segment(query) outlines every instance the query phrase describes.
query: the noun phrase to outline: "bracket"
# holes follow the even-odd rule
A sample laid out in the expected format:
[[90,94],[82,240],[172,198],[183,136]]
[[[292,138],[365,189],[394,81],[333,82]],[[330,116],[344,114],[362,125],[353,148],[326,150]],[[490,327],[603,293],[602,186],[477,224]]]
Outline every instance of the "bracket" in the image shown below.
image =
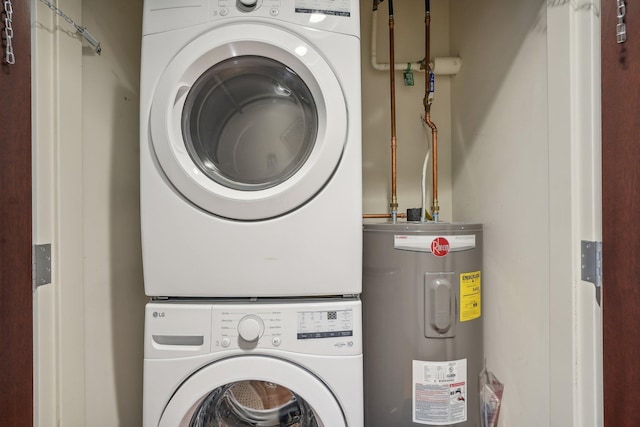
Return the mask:
[[51,244],[42,244],[38,245],[33,245],[33,288],[34,290],[43,285],[51,283]]
[[583,241],[581,243],[581,280],[594,284],[596,293],[596,299],[599,307],[601,304],[602,271],[602,242],[594,241]]

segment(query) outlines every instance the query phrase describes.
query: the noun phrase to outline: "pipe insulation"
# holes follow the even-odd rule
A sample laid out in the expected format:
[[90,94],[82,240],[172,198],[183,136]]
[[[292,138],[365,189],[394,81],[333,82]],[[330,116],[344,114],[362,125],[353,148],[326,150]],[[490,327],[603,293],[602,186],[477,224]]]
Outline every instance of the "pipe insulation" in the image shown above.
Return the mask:
[[[455,75],[460,71],[462,64],[461,58],[457,57],[435,57],[430,59],[430,65],[432,72],[436,75]],[[389,71],[390,67],[390,63],[379,63],[377,59],[377,9],[372,12],[371,33],[371,64],[374,69],[380,71]],[[394,69],[398,71],[406,71],[425,72],[425,68],[424,60],[406,63],[394,63]]]
[[438,75],[455,75],[460,71],[461,67],[461,59],[457,57],[435,57],[431,59],[430,66],[433,74]]

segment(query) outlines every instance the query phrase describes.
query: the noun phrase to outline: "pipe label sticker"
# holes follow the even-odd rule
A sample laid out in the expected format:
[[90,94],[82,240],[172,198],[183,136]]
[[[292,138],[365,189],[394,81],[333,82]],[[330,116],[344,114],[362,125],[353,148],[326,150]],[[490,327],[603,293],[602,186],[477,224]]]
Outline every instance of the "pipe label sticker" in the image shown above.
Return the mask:
[[473,320],[481,317],[481,272],[479,271],[460,273],[460,321],[463,322]]
[[413,360],[412,378],[413,388],[412,410],[414,423],[434,425],[449,425],[467,421],[467,359],[439,362],[419,361]]
[[[476,235],[448,235],[444,236],[414,235],[394,235],[394,249],[421,252],[430,252],[437,256],[443,256],[450,252],[456,252],[474,249],[476,246]],[[445,241],[448,246],[445,253],[443,245]],[[437,239],[439,242],[434,245]],[[437,251],[441,255],[436,254]]]

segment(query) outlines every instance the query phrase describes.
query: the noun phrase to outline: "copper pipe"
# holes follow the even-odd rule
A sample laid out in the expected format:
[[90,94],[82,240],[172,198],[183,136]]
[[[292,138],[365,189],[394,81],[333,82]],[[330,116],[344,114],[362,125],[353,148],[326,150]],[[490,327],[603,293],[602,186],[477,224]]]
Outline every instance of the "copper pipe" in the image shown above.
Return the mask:
[[430,115],[430,111],[427,110],[425,113],[425,123],[431,128],[432,132],[432,140],[433,168],[432,172],[433,192],[433,196],[432,215],[434,221],[438,221],[439,212],[438,197],[438,163],[437,158],[438,154],[437,133],[437,128],[435,124],[431,121]]
[[[396,131],[396,116],[395,93],[395,72],[394,67],[390,67],[390,87],[391,109],[391,199],[390,203],[391,217],[394,223],[397,217],[398,202],[397,199],[397,186],[396,155],[397,146]],[[394,51],[394,22],[392,0],[389,0],[389,46],[390,64],[395,64]]]
[[432,131],[432,173],[433,195],[432,214],[433,220],[437,222],[439,218],[438,187],[438,157],[437,134],[437,126],[431,121],[430,110],[432,101],[429,97],[430,91],[430,80],[432,72],[430,61],[430,14],[428,2],[425,2],[425,96],[423,100],[425,111],[425,122]]
[[[390,218],[393,216],[392,215],[388,213],[386,214],[363,214],[363,218],[365,219],[384,218]],[[396,214],[397,218],[406,218],[406,214],[404,213],[400,213]]]
[[[391,218],[393,223],[396,223],[397,218],[406,218],[406,214],[398,214],[397,189],[396,152],[397,148],[396,127],[395,83],[395,71],[393,66],[390,66],[389,71],[390,77],[391,131],[391,196],[390,207],[391,213],[381,214],[363,214],[363,219],[384,218]],[[390,64],[395,64],[394,51],[394,29],[393,6],[393,0],[389,0],[389,46]],[[380,1],[374,0],[374,11],[377,10],[377,5]]]

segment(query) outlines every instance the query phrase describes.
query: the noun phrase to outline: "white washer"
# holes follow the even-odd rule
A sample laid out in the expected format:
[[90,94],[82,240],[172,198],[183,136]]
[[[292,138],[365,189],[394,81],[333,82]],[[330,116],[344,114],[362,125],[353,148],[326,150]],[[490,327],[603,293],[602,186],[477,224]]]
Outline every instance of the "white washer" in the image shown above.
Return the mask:
[[145,291],[150,296],[232,297],[332,295],[360,294],[361,288],[361,121],[359,10],[357,0],[146,0],[144,6],[141,78],[141,219]]
[[149,303],[146,308],[145,338],[143,427],[202,427],[212,425],[244,426],[363,427],[363,401],[361,305],[357,299],[322,299],[318,301],[282,300],[275,302],[253,302],[243,301],[216,303],[177,302]]

